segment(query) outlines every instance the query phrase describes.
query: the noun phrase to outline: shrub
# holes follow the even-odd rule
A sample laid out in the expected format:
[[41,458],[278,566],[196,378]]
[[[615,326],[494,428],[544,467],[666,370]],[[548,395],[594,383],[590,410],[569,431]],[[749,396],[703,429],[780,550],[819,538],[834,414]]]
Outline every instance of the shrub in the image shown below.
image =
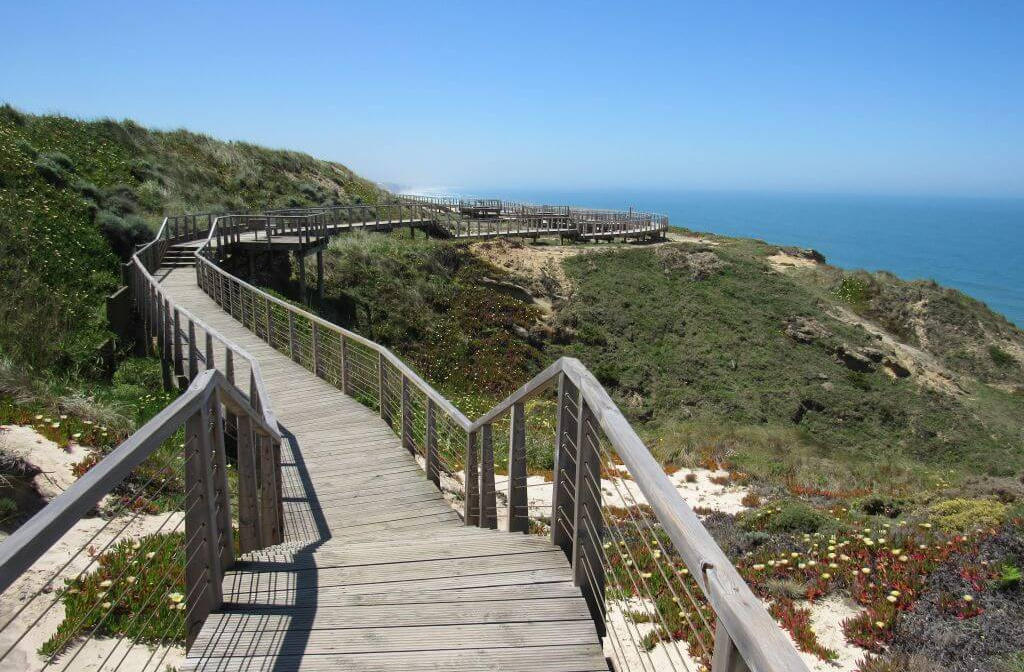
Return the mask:
[[16,148],[32,159],[37,159],[39,152],[35,147],[25,139],[19,139],[15,144]]
[[803,582],[793,579],[788,578],[776,579],[768,579],[765,583],[765,588],[768,593],[774,597],[779,598],[784,598],[792,600],[798,600],[806,597],[807,589],[807,585]]
[[790,502],[782,505],[780,511],[767,518],[767,528],[771,531],[801,533],[815,533],[829,520],[826,515],[801,502]]
[[991,500],[958,498],[937,503],[931,506],[928,510],[938,526],[947,532],[959,533],[980,527],[986,528],[998,526],[1004,520],[1007,508],[1005,504]]
[[1022,582],[1022,573],[1020,568],[1009,562],[1002,565],[1000,569],[1000,573],[997,581],[1000,589],[1005,590],[1011,590],[1020,586]]
[[752,492],[748,492],[742,497],[741,504],[746,507],[753,508],[760,506],[761,502],[761,498],[757,494]]
[[97,223],[113,251],[123,260],[130,258],[137,244],[146,242],[152,238],[152,233],[144,221],[139,216],[131,216],[123,218],[112,212],[102,210],[97,216]]
[[867,515],[878,516],[885,516],[891,518],[897,518],[903,510],[903,502],[892,498],[877,496],[872,496],[859,501],[856,506]]
[[993,362],[998,366],[1002,368],[1007,368],[1017,364],[1017,360],[1009,353],[994,345],[990,345],[988,348],[988,353]]
[[60,152],[49,152],[41,155],[41,158],[46,158],[52,161],[64,171],[69,172],[75,172],[75,166],[68,156]]
[[139,198],[135,191],[130,185],[121,184],[105,189],[105,208],[121,216],[129,214],[133,214],[139,211]]
[[45,156],[40,156],[35,160],[34,164],[36,172],[47,182],[56,187],[61,187],[65,185],[67,180],[65,175],[59,164]]
[[856,308],[864,308],[874,294],[872,283],[869,276],[865,274],[856,274],[844,278],[834,290],[834,294],[841,300]]
[[103,192],[92,183],[85,181],[79,181],[74,185],[76,190],[85,198],[90,200],[100,206],[103,202]]

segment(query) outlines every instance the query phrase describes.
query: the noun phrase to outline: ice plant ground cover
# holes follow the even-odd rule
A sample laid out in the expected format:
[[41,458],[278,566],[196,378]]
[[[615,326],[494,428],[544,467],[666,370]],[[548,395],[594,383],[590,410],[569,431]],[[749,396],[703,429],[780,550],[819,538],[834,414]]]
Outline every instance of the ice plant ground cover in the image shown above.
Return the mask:
[[[812,629],[809,606],[830,597],[850,596],[863,610],[842,624],[845,640],[877,655],[899,650],[900,624],[923,601],[935,606],[937,617],[966,622],[982,616],[992,604],[1024,599],[1020,586],[1020,549],[993,546],[994,538],[1019,539],[1024,531],[1024,507],[1009,508],[995,526],[975,528],[961,533],[946,531],[943,519],[889,519],[865,515],[842,505],[815,511],[819,531],[767,535],[782,516],[791,516],[792,502],[775,502],[737,516],[745,543],[755,545],[734,557],[742,576],[768,605],[771,613],[791,634],[798,647],[825,660],[836,658],[835,652],[822,645]],[[627,610],[625,615],[635,623],[646,623],[644,644],[649,651],[662,642],[683,641],[691,657],[707,666],[711,660],[702,653],[709,609],[696,584],[659,529],[655,540],[632,534],[604,544],[613,571],[609,579],[608,599],[630,604],[650,603],[651,607]],[[652,529],[658,530],[652,513],[643,505],[631,511],[617,510],[613,515],[622,519],[643,516]],[[942,571],[957,578],[956,585],[934,586],[932,576]],[[682,600],[669,584],[683,580],[688,598]],[[861,661],[861,670],[875,669],[876,659]],[[671,572],[666,576],[661,555],[667,552]],[[724,528],[714,524],[712,532],[721,536]]]
[[124,539],[105,552],[95,557],[97,568],[79,579],[69,581],[60,593],[65,609],[64,620],[53,635],[41,648],[40,654],[47,657],[58,654],[69,646],[79,636],[123,636],[142,643],[184,643],[185,580],[184,575],[184,533],[177,532],[170,534],[155,534],[136,539]]

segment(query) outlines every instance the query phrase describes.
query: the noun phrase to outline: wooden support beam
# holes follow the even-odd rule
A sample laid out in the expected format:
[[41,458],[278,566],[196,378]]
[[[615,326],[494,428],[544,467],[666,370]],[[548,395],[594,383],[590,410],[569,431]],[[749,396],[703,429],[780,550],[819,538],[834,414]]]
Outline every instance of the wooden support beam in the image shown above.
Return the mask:
[[480,472],[480,527],[493,529],[497,529],[497,507],[495,485],[493,441],[493,426],[489,423],[481,427],[481,449]]
[[198,373],[198,353],[196,341],[196,332],[195,325],[192,319],[189,319],[188,328],[188,352],[189,366],[188,375],[189,381],[193,381]]
[[578,390],[563,372],[559,375],[556,431],[554,461],[554,477],[551,522],[552,543],[561,548],[571,559],[572,547],[572,526],[574,518],[574,495],[571,490],[575,480],[576,458],[576,405],[578,401]]
[[467,436],[464,472],[465,499],[464,504],[464,525],[469,526],[478,526],[480,521],[479,500],[479,483],[476,440],[477,432],[468,432]]
[[510,532],[528,532],[529,528],[527,487],[526,449],[525,445],[526,433],[525,410],[524,403],[520,401],[515,403],[511,409],[508,468],[509,469],[507,498],[508,504],[508,528]]
[[324,275],[323,252],[322,248],[317,250],[316,254],[317,270],[317,290],[318,304],[322,303],[324,299]]
[[427,477],[440,489],[440,461],[438,451],[436,429],[436,406],[433,400],[428,397],[425,422],[426,423],[425,432],[426,452],[425,469]]
[[718,620],[716,626],[711,672],[750,672],[749,668],[739,652],[734,642],[721,620]]
[[402,377],[401,400],[401,441],[404,448],[414,455],[416,451],[412,430],[412,410],[411,406],[409,382],[408,377],[404,375]]
[[573,551],[571,560],[574,582],[582,591],[599,635],[605,636],[605,575],[599,568],[603,568],[603,518],[601,508],[601,463],[599,438],[597,434],[597,420],[580,391],[577,398],[576,468],[574,488],[575,498],[572,545]]

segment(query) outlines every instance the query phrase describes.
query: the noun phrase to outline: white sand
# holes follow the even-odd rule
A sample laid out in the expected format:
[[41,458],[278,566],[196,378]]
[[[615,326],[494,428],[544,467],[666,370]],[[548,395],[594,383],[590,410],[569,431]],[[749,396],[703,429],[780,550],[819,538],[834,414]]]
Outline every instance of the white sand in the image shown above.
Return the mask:
[[836,596],[831,596],[819,600],[811,605],[811,627],[821,644],[837,653],[839,658],[830,662],[822,660],[813,654],[799,652],[813,672],[854,672],[857,668],[857,664],[868,652],[864,649],[847,642],[841,626],[844,621],[859,614],[863,609],[850,599]]
[[[714,477],[728,476],[728,472],[703,469],[684,469],[669,475],[669,479],[686,502],[692,507],[699,507],[734,514],[748,508],[742,505],[742,500],[749,491],[746,487],[731,484],[719,485],[710,481]],[[601,484],[603,505],[624,508],[648,503],[635,480],[627,478],[603,478]],[[527,497],[531,517],[550,517],[553,491],[553,483],[540,476],[529,476],[527,480]],[[498,493],[498,507],[499,527],[507,528],[507,497],[508,475],[496,475],[495,486]],[[685,480],[688,473],[693,473],[697,479],[692,483]]]
[[76,479],[72,472],[73,466],[84,459],[88,453],[88,449],[73,442],[64,450],[31,427],[15,425],[2,425],[0,429],[0,445],[7,452],[40,469],[41,473],[34,478],[34,486],[38,493],[48,501],[68,488]]
[[627,600],[617,600],[608,602],[607,622],[608,632],[603,642],[605,656],[613,661],[618,670],[688,671],[695,672],[706,669],[690,655],[688,646],[684,641],[661,642],[648,651],[643,646],[642,641],[644,636],[657,629],[656,623],[635,623],[626,613],[631,612],[639,612],[655,618],[655,610],[649,599],[631,598]]
[[[73,557],[78,550],[90,545],[98,553],[113,539],[136,538],[157,532],[170,532],[181,521],[183,513],[178,512],[149,516],[140,516],[129,524],[131,517],[115,518],[97,537],[92,537],[108,522],[99,518],[82,519],[45,553],[12,585],[0,597],[0,655],[19,639],[14,649],[0,661],[0,672],[23,672],[42,669],[46,662],[36,651],[54,633],[64,617],[64,609],[53,589],[63,586],[63,579],[77,577],[82,570],[93,571],[96,567],[86,550]],[[112,649],[111,667],[128,652],[121,670],[144,670],[163,671],[167,665],[177,667],[184,661],[184,649],[171,647],[161,662],[165,650],[161,650],[147,663],[153,650],[143,645],[131,647],[131,640],[95,639],[86,642],[73,662],[67,664],[81,643],[76,641],[49,669],[98,670]],[[5,627],[8,620],[24,607],[15,621]]]

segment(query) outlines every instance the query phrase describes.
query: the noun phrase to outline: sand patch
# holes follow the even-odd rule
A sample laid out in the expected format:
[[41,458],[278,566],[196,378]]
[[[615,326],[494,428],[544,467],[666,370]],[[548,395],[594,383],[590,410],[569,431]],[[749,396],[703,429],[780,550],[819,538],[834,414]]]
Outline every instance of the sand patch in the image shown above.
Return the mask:
[[73,466],[84,459],[88,453],[88,449],[72,442],[65,450],[29,426],[11,425],[0,426],[0,445],[6,452],[23,460],[39,469],[40,473],[35,476],[33,484],[37,492],[48,501],[65,490],[78,478],[72,473]]
[[667,239],[672,242],[681,242],[699,245],[718,246],[722,243],[715,238],[710,237],[699,234],[688,234],[672,232],[671,231],[666,234]]
[[[703,469],[679,470],[668,477],[684,500],[693,508],[735,514],[748,508],[741,502],[750,489],[734,484],[719,485],[711,479],[728,476],[728,472]],[[602,504],[606,507],[627,508],[648,503],[637,482],[625,476],[621,478],[601,478]],[[531,518],[549,518],[551,513],[554,483],[542,476],[527,477],[527,501]],[[507,493],[509,482],[506,474],[498,474],[495,480],[499,528],[507,529],[508,506]],[[686,478],[688,473],[693,473],[696,480],[687,483]],[[620,469],[625,473],[625,466],[619,465]]]
[[[47,551],[17,580],[0,597],[0,627],[18,612],[16,620],[0,631],[0,653],[14,647],[0,662],[0,672],[23,672],[43,669],[47,660],[36,653],[41,645],[53,635],[64,618],[64,608],[54,589],[63,586],[65,580],[96,569],[93,559],[83,548],[91,547],[100,553],[111,541],[173,531],[183,519],[183,513],[175,512],[149,516],[126,516],[109,520],[98,518],[82,519]],[[113,665],[125,657],[121,670],[142,670],[163,671],[167,665],[177,667],[184,661],[184,649],[177,647],[163,647],[155,655],[149,646],[139,644],[133,647],[130,640],[100,638],[82,642],[75,642],[50,668],[62,670],[78,649],[82,649],[67,669],[91,671],[100,669],[108,654]]]
[[833,305],[828,310],[830,316],[852,326],[859,326],[874,337],[879,345],[893,352],[898,363],[905,369],[911,373],[916,382],[932,389],[954,396],[965,395],[966,391],[960,386],[955,375],[928,352],[904,343],[887,331],[843,306]]
[[797,269],[813,268],[818,266],[818,262],[812,259],[806,257],[789,254],[783,251],[777,253],[766,258],[768,262],[774,270],[782,272]]
[[607,614],[608,635],[603,640],[604,654],[616,664],[616,669],[665,671],[686,670],[695,671],[707,669],[690,654],[687,642],[677,640],[659,643],[649,650],[645,649],[642,643],[644,637],[658,628],[656,624],[647,622],[635,623],[628,613],[644,614],[657,620],[656,611],[651,600],[633,597],[626,600],[613,600],[608,603]]

